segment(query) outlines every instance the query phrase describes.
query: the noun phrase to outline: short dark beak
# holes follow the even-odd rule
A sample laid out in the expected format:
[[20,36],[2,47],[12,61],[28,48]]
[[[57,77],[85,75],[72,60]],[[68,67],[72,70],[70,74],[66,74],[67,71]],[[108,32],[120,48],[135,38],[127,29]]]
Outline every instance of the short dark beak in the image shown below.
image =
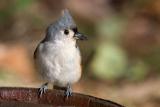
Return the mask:
[[84,35],[78,32],[76,32],[74,36],[74,38],[78,39],[79,40],[87,40],[87,37]]

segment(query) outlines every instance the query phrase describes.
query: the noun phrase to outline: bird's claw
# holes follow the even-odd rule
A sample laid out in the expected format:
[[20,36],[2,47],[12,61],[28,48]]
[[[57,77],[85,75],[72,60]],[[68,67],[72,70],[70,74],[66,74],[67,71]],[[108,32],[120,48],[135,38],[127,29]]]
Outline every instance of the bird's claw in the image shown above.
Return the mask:
[[65,97],[68,99],[69,96],[72,96],[72,90],[70,86],[71,85],[67,85],[67,87],[65,93]]
[[48,83],[46,83],[44,84],[39,88],[38,92],[38,96],[41,98],[44,93],[45,93],[48,88],[47,84],[48,86]]

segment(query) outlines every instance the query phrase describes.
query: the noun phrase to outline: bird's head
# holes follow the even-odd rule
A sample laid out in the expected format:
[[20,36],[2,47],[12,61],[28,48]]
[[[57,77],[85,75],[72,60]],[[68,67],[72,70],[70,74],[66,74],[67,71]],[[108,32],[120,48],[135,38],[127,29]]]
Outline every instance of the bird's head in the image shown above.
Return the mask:
[[65,9],[64,11],[63,9],[62,15],[57,21],[50,25],[47,29],[47,35],[46,35],[48,39],[53,40],[51,41],[58,40],[67,40],[65,39],[71,40],[75,40],[73,41],[80,40],[86,40],[87,38],[87,37],[80,33],[79,33],[76,25],[72,17],[67,9]]

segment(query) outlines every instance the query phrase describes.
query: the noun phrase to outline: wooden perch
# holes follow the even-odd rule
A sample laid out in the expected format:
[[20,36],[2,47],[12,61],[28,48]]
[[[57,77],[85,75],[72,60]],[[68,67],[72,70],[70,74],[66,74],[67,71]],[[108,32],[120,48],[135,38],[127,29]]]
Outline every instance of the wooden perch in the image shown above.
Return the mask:
[[0,88],[0,107],[37,107],[57,107],[55,106],[62,107],[125,107],[123,106],[118,104],[111,101],[106,100],[90,96],[76,93],[73,93],[73,96],[69,97],[68,99],[64,99],[64,92],[60,90],[46,90],[48,91],[44,94],[43,94],[42,98],[38,98],[38,94],[37,93],[38,89],[34,88],[17,88],[4,87]]

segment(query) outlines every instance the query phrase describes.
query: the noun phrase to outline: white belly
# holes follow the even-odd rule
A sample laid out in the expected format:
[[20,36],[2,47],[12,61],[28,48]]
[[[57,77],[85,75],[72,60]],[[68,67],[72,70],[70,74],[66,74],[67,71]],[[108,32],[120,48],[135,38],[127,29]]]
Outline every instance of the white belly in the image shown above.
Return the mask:
[[41,54],[37,54],[36,62],[37,64],[42,77],[47,81],[52,82],[56,85],[61,86],[65,86],[69,83],[70,84],[72,84],[78,81],[81,75],[81,67],[80,65],[81,61],[79,49],[74,46],[67,44],[68,45],[62,44],[55,44],[46,43],[39,45],[38,53],[42,53]]

